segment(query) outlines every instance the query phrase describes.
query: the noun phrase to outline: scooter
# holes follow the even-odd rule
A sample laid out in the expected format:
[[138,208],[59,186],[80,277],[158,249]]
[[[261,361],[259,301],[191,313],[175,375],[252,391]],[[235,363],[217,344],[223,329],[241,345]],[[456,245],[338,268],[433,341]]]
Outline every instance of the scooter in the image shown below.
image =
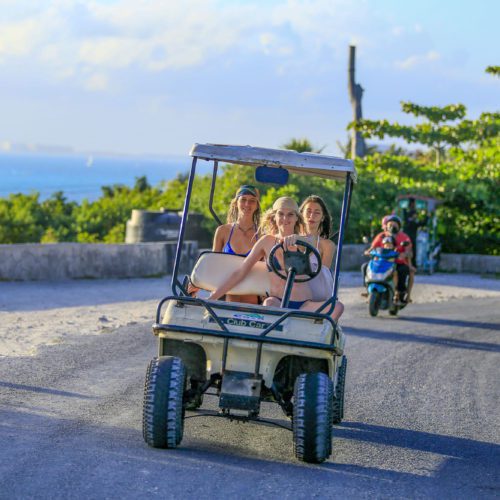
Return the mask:
[[394,259],[398,257],[399,253],[393,250],[380,248],[376,248],[370,251],[370,260],[366,268],[365,285],[366,286],[369,300],[369,312],[371,316],[376,317],[380,309],[389,311],[389,314],[394,316],[398,314],[398,311],[406,306],[405,302],[394,302],[394,287],[393,276],[396,271],[396,266]]

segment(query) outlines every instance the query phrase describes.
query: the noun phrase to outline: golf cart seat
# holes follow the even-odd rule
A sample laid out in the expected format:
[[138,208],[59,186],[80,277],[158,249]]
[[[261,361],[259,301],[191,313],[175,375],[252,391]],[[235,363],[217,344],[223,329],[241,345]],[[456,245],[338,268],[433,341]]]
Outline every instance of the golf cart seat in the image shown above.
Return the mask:
[[[191,281],[193,285],[204,290],[213,291],[218,287],[235,271],[240,267],[244,259],[242,256],[217,252],[204,252],[200,256],[193,269],[191,276]],[[265,296],[270,293],[271,285],[269,273],[265,262],[259,261],[253,267],[247,276],[227,293],[233,295],[252,295]]]
[[[167,331],[159,331],[159,336],[180,342],[185,346],[195,344],[202,345],[207,359],[211,360],[213,370],[221,370],[220,361],[223,357],[224,337],[203,334],[208,331],[221,330],[206,308],[199,304],[186,303],[179,307],[178,302],[173,299],[167,303],[161,323],[168,326]],[[257,305],[232,302],[230,309],[224,301],[212,301],[211,306],[223,324],[233,332],[257,337],[283,313],[283,309]],[[293,341],[307,341],[326,344],[332,344],[336,335],[338,348],[343,349],[343,339],[340,327],[335,331],[329,321],[293,316],[280,323],[268,336]],[[204,252],[200,256],[191,273],[191,282],[197,287],[207,290],[213,290],[223,283],[231,273],[238,269],[244,259],[242,256],[213,252]],[[281,358],[288,355],[323,359],[332,364],[332,353],[305,347],[267,343],[262,355],[263,365],[270,367],[262,375],[269,388],[272,383],[272,375],[277,364]],[[263,296],[270,291],[270,275],[265,262],[258,262],[245,279],[228,292],[235,295],[253,294]],[[255,363],[255,343],[240,339],[232,339],[231,344],[231,354],[228,358],[228,369],[236,369],[232,359],[238,359],[240,369],[243,365],[246,371],[252,371]]]

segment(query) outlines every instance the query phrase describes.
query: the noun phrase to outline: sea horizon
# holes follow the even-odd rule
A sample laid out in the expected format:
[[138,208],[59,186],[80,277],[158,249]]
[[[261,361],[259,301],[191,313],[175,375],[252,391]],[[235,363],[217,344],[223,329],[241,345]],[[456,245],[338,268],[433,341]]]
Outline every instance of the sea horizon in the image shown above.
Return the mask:
[[[62,191],[67,200],[81,202],[85,199],[92,202],[102,196],[102,187],[120,184],[132,187],[137,177],[146,176],[149,184],[153,186],[171,180],[179,174],[190,172],[191,158],[187,155],[134,155],[78,153],[12,152],[0,152],[0,198],[7,198],[10,194],[38,192],[42,201],[50,197],[56,192]],[[205,164],[196,169],[198,174],[205,174],[209,171]]]

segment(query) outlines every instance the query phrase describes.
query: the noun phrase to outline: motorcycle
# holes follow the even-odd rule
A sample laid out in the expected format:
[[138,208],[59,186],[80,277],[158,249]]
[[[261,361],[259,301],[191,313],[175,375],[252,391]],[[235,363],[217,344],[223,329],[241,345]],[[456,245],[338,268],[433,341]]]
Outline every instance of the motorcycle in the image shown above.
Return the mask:
[[[370,260],[367,265],[364,281],[367,290],[370,315],[374,317],[378,315],[379,310],[388,310],[390,315],[396,316],[399,310],[403,309],[406,305],[406,301],[394,302],[394,285],[393,276],[396,271],[396,265],[394,261],[399,255],[397,251],[380,248],[376,248],[370,251]],[[406,290],[408,283],[405,283]]]

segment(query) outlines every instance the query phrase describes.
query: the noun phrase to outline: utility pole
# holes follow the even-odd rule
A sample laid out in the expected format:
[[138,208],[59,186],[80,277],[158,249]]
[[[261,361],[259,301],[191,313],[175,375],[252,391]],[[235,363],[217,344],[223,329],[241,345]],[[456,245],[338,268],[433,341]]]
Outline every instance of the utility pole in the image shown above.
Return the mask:
[[[350,100],[353,110],[353,121],[357,123],[362,119],[362,114],[361,101],[364,90],[355,80],[355,56],[356,46],[349,46],[348,84]],[[366,153],[366,145],[361,133],[353,129],[352,128],[351,151],[351,156],[353,159],[357,157],[364,157]]]

